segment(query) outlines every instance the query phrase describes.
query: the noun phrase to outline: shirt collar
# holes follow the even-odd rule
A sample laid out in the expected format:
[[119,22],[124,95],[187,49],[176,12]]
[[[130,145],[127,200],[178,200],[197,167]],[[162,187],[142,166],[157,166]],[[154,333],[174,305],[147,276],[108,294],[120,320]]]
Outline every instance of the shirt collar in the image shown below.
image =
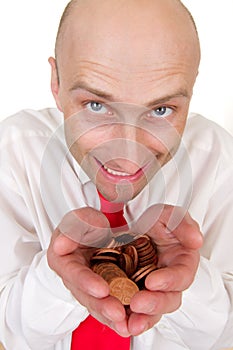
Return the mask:
[[70,152],[70,154],[74,170],[78,177],[82,185],[84,185],[89,182],[92,182],[88,175],[86,173],[81,167],[79,164],[72,155]]

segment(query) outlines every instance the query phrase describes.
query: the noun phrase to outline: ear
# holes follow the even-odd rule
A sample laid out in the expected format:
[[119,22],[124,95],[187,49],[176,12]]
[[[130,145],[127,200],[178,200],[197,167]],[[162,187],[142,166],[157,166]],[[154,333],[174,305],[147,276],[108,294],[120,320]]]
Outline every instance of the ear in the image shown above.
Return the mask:
[[48,60],[51,67],[51,90],[56,103],[57,107],[61,112],[62,110],[62,108],[60,103],[59,94],[59,80],[56,61],[53,57],[50,57]]

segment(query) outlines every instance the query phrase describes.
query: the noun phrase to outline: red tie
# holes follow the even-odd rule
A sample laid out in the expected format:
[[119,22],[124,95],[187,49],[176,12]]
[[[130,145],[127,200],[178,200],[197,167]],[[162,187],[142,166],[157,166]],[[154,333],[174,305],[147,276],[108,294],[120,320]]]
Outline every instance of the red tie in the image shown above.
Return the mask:
[[[130,337],[126,338],[122,337],[115,332],[107,326],[101,323],[90,315],[73,331],[72,337],[71,350],[130,350]],[[105,214],[109,221],[112,228],[121,227],[127,225],[127,224],[123,216],[123,208],[124,204],[120,203],[115,203],[109,202],[99,193],[100,200],[101,204],[101,211]]]

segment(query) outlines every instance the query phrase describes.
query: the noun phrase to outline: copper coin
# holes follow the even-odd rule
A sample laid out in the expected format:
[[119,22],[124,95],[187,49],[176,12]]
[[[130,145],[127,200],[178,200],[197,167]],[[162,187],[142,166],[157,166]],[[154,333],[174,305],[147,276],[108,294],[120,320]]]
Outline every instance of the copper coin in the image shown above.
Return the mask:
[[140,249],[148,244],[148,239],[145,237],[143,236],[139,238],[134,241],[133,244],[137,249]]
[[117,262],[117,258],[115,257],[110,256],[106,256],[96,255],[98,256],[93,256],[91,259],[91,263],[93,264],[97,263],[101,261],[102,262],[106,261],[113,262]]
[[99,263],[97,264],[96,264],[92,266],[92,270],[96,273],[100,275],[102,271],[106,269],[106,263]]
[[132,259],[131,256],[125,253],[123,253],[119,256],[118,260],[120,268],[124,270],[127,275],[127,276],[131,276],[135,271],[134,264]]
[[97,264],[96,264],[92,267],[93,271],[99,274],[99,275],[103,274],[101,273],[107,270],[108,271],[114,270],[113,271],[115,270],[117,266],[113,263],[109,262],[102,262]]
[[124,305],[129,305],[132,297],[139,289],[145,289],[145,280],[148,274],[157,269],[156,263],[158,258],[156,246],[152,239],[147,235],[139,236],[136,240],[134,234],[130,234],[127,232],[122,232],[113,238],[107,247],[97,249],[94,253],[91,259],[91,267],[95,273],[99,274],[102,278],[106,280],[109,285],[111,290],[111,294],[118,298],[122,303]]
[[146,266],[138,270],[131,278],[134,282],[138,282],[138,281],[146,276],[153,271],[157,269],[156,265],[152,264],[147,266]]
[[109,283],[111,282],[111,280],[117,277],[122,277],[126,278],[127,277],[126,273],[122,270],[116,265],[112,263],[103,263],[95,265],[94,264],[93,271],[96,272],[98,274]]
[[105,278],[109,279],[111,275],[112,276],[122,276],[126,277],[126,276],[125,272],[116,265],[115,264],[112,266],[107,266],[103,269],[101,271],[99,274],[104,278]]
[[95,255],[105,255],[116,256],[120,254],[120,251],[117,250],[112,248],[103,248],[96,250],[94,254]]
[[156,254],[154,250],[152,250],[152,251],[148,253],[146,252],[143,254],[139,255],[139,263],[145,261],[145,260],[149,260],[155,258],[156,256]]
[[156,265],[156,261],[155,261],[151,259],[150,260],[146,260],[146,261],[140,263],[138,267],[138,269],[142,269],[140,268],[144,267],[154,264],[152,265]]
[[137,249],[139,260],[139,261],[144,259],[145,257],[149,257],[149,256],[151,257],[156,255],[157,253],[157,252],[153,245],[149,242],[149,244],[140,249]]
[[136,247],[132,245],[129,245],[125,247],[124,252],[130,256],[131,256],[133,263],[135,271],[136,270],[138,263],[138,253]]
[[111,281],[110,285],[110,294],[120,300],[123,305],[130,305],[131,300],[134,295],[139,291],[138,286],[131,280],[127,278],[116,278]]
[[138,254],[140,254],[146,251],[147,252],[155,251],[155,250],[152,244],[148,241],[148,243],[141,247],[140,248],[136,246],[136,247]]

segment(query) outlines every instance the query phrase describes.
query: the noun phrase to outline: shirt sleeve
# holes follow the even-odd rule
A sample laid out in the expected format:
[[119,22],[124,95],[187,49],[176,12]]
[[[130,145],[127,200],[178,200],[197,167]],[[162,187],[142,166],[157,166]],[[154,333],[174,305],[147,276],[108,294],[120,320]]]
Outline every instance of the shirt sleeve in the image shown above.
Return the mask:
[[232,231],[233,199],[233,172],[232,163],[219,162],[215,180],[205,217],[201,228],[204,235],[204,245],[201,251],[201,255],[200,264],[194,281],[190,288],[183,293],[183,300],[181,308],[174,313],[165,315],[158,326],[164,337],[170,338],[174,337],[185,348],[192,350],[218,350],[223,348],[227,348],[233,345],[233,256],[232,252],[233,240]]
[[[47,260],[47,251],[41,247],[41,243],[36,230],[32,215],[34,203],[28,192],[27,202],[26,203],[20,187],[21,185],[25,192],[29,191],[29,179],[21,173],[20,159],[12,158],[13,169],[5,152],[1,152],[0,180],[1,186],[0,209],[1,240],[0,251],[0,338],[6,348],[15,350],[44,349],[55,349],[58,342],[62,342],[80,322],[84,320],[88,314],[87,309],[80,305],[65,286],[59,276],[49,268]],[[17,174],[18,184],[12,174],[14,170]]]

